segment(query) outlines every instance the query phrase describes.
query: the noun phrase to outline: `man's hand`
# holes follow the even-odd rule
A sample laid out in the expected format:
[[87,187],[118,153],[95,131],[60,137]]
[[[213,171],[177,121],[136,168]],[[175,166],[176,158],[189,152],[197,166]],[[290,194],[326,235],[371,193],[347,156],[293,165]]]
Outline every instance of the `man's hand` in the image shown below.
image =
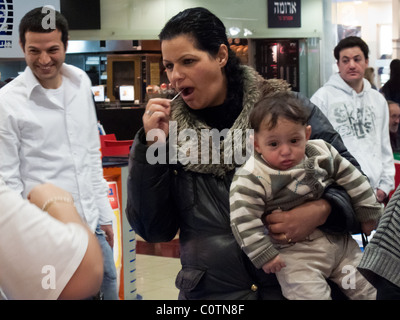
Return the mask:
[[381,203],[385,201],[383,200],[385,200],[387,196],[385,192],[380,189],[377,189],[376,191],[376,195],[377,201]]
[[113,229],[112,225],[101,225],[100,227],[105,233],[106,239],[109,244],[111,248],[113,248],[114,242],[114,236]]

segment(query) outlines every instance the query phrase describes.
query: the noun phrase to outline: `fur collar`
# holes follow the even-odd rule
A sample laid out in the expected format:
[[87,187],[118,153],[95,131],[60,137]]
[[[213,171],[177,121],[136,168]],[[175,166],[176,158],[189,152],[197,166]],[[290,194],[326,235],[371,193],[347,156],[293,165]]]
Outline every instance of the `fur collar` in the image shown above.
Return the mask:
[[[245,156],[249,157],[249,145],[250,139],[246,139],[246,131],[249,127],[249,113],[256,103],[263,97],[278,91],[283,91],[290,90],[287,82],[275,79],[267,80],[263,79],[253,68],[243,65],[244,84],[243,109],[226,136],[230,136],[234,139],[228,139],[218,140],[219,147],[214,145],[209,135],[211,128],[200,119],[190,112],[188,107],[180,97],[173,105],[171,116],[171,120],[177,122],[178,143],[177,141],[178,157],[179,161],[183,164],[185,170],[201,173],[210,174],[221,177],[244,163],[243,160],[238,161],[238,159]],[[185,136],[191,136],[187,141],[183,141]],[[242,141],[235,143],[235,136]],[[208,150],[208,155],[205,154],[204,150]],[[236,155],[232,153],[239,153],[240,157]],[[180,132],[183,136],[179,136]],[[197,138],[193,136],[195,134]]]

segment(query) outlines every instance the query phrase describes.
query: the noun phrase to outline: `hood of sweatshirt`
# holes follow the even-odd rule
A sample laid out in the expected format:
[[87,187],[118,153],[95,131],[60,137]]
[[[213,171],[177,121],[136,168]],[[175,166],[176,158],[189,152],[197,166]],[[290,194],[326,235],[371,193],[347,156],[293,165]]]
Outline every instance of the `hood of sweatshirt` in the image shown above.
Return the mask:
[[342,91],[348,95],[352,96],[355,95],[362,95],[366,92],[370,90],[372,90],[372,88],[368,80],[364,79],[363,80],[363,89],[360,93],[356,94],[358,93],[349,85],[343,80],[339,73],[334,73],[325,84],[324,86],[327,87],[333,87],[337,89]]

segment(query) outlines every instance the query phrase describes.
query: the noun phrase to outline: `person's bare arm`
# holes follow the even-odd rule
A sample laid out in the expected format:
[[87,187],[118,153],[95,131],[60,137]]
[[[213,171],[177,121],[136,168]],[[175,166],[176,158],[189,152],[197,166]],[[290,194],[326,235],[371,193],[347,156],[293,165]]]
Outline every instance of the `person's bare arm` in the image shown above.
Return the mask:
[[62,189],[50,184],[44,184],[36,187],[31,191],[28,197],[29,201],[42,209],[44,204],[49,215],[64,223],[76,223],[82,225],[88,231],[88,245],[84,256],[79,266],[60,295],[58,299],[83,299],[95,295],[99,290],[103,276],[103,260],[100,246],[95,236],[81,219],[74,206],[71,195]]

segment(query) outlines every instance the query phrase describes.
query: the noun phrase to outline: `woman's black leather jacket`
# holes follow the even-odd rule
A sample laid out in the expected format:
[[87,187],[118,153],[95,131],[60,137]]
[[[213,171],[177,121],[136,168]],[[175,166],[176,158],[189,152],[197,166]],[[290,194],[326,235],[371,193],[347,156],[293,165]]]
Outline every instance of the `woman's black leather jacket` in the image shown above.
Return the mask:
[[[128,183],[128,201],[126,211],[127,218],[135,232],[149,242],[163,242],[172,240],[179,231],[180,253],[182,268],[177,277],[176,284],[180,291],[179,299],[278,299],[282,298],[278,282],[273,274],[267,274],[253,266],[236,242],[230,228],[229,191],[234,169],[220,175],[190,170],[181,164],[149,164],[146,155],[148,149],[143,128],[136,135],[130,156]],[[327,221],[321,228],[329,232],[358,232],[359,225],[355,218],[348,195],[339,187],[333,186],[326,190],[324,197],[332,205],[332,211]],[[317,107],[306,98],[298,95],[310,111],[310,121],[313,131],[312,138],[321,138],[331,143],[344,156],[359,168],[357,163],[346,150],[340,137]],[[262,79],[253,72],[249,71],[244,87],[253,89],[245,92],[244,99],[250,101],[257,90],[256,99],[267,92],[279,90],[283,83],[275,84]],[[165,156],[168,160],[168,143]],[[158,156],[162,156],[163,150],[159,150]],[[248,112],[245,105],[243,112]]]

